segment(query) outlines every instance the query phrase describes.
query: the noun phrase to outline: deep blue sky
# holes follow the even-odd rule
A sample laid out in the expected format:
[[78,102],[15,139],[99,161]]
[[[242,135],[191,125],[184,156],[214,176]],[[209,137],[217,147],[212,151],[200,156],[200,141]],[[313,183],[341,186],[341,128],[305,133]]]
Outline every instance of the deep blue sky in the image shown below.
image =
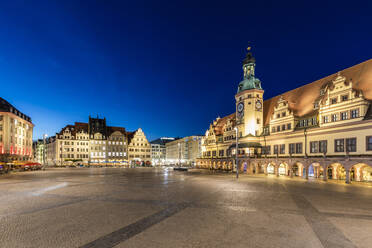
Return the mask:
[[183,1],[17,1],[0,1],[0,74],[1,96],[32,118],[35,125],[34,138],[40,138],[43,132],[52,135],[66,125],[76,121],[87,122],[89,114],[105,116],[109,125],[123,126],[130,130],[142,127],[150,140],[162,136],[184,136],[204,133],[212,119],[232,113],[235,109],[234,98],[238,84],[242,77],[241,62],[245,56],[247,44],[251,41],[257,64],[256,76],[260,78],[267,98],[300,86],[342,69],[372,58],[372,1],[318,1],[295,1],[291,2],[275,1]]

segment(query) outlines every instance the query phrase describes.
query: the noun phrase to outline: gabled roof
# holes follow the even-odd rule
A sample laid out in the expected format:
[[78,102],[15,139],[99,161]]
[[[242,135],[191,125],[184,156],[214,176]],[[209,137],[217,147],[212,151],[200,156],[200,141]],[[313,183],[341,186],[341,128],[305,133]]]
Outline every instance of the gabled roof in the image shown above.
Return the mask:
[[235,113],[234,113],[232,114],[231,114],[222,118],[218,119],[216,125],[214,126],[214,130],[216,135],[222,135],[223,133],[223,128],[224,126],[227,122],[228,121],[232,119],[235,120]]
[[124,136],[126,133],[125,128],[121,127],[114,127],[108,126],[107,128],[108,136],[109,136],[113,133],[117,131],[121,132]]
[[[268,125],[270,121],[270,116],[273,114],[274,108],[281,95],[284,100],[288,101],[289,108],[294,112],[295,116],[301,117],[304,116],[309,115],[314,111],[313,104],[320,96],[320,90],[326,84],[335,79],[338,73],[335,73],[328,76],[290,91],[284,93],[264,101],[264,111],[263,115],[264,121],[264,125]],[[346,69],[340,71],[340,75],[346,78],[346,81],[353,81],[353,89],[362,91],[365,98],[372,101],[372,59],[366,61]]]

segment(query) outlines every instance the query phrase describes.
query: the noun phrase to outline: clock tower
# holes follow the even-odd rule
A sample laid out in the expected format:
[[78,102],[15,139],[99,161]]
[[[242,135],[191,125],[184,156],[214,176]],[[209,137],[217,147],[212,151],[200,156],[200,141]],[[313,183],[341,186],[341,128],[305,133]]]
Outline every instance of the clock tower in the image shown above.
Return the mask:
[[261,87],[261,81],[255,77],[255,59],[252,55],[250,46],[247,48],[248,52],[245,59],[243,61],[243,66],[244,78],[239,84],[237,94],[235,95],[236,103],[236,118],[239,131],[242,136],[251,135],[257,136],[261,134],[263,130],[263,97],[264,91]]

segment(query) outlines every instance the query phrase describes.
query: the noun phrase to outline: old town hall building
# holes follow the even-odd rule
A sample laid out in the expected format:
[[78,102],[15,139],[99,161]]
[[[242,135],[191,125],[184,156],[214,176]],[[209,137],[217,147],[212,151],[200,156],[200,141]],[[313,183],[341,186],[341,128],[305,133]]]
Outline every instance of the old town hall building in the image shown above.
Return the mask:
[[340,179],[348,181],[372,181],[372,104],[372,60],[369,60],[264,101],[264,85],[255,75],[256,61],[249,50],[243,62],[244,79],[238,84],[237,94],[235,96],[236,112],[223,118],[218,118],[211,123],[203,141],[202,156],[197,162],[198,167],[211,169],[232,170],[235,165],[236,134],[238,137],[238,169],[252,175],[258,173],[293,176],[313,177],[326,179]]

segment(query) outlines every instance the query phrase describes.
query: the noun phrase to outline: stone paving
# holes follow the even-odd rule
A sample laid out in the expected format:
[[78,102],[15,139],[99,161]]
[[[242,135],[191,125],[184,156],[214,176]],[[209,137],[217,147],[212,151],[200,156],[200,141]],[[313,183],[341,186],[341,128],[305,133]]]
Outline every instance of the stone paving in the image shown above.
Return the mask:
[[368,186],[327,183],[315,180],[306,181],[301,179],[294,180],[282,177],[242,175],[237,181],[232,174],[212,174],[207,171],[176,172],[164,169],[141,168],[133,169],[107,168],[71,168],[11,174],[0,177],[0,247],[197,247],[372,247],[372,188]]

